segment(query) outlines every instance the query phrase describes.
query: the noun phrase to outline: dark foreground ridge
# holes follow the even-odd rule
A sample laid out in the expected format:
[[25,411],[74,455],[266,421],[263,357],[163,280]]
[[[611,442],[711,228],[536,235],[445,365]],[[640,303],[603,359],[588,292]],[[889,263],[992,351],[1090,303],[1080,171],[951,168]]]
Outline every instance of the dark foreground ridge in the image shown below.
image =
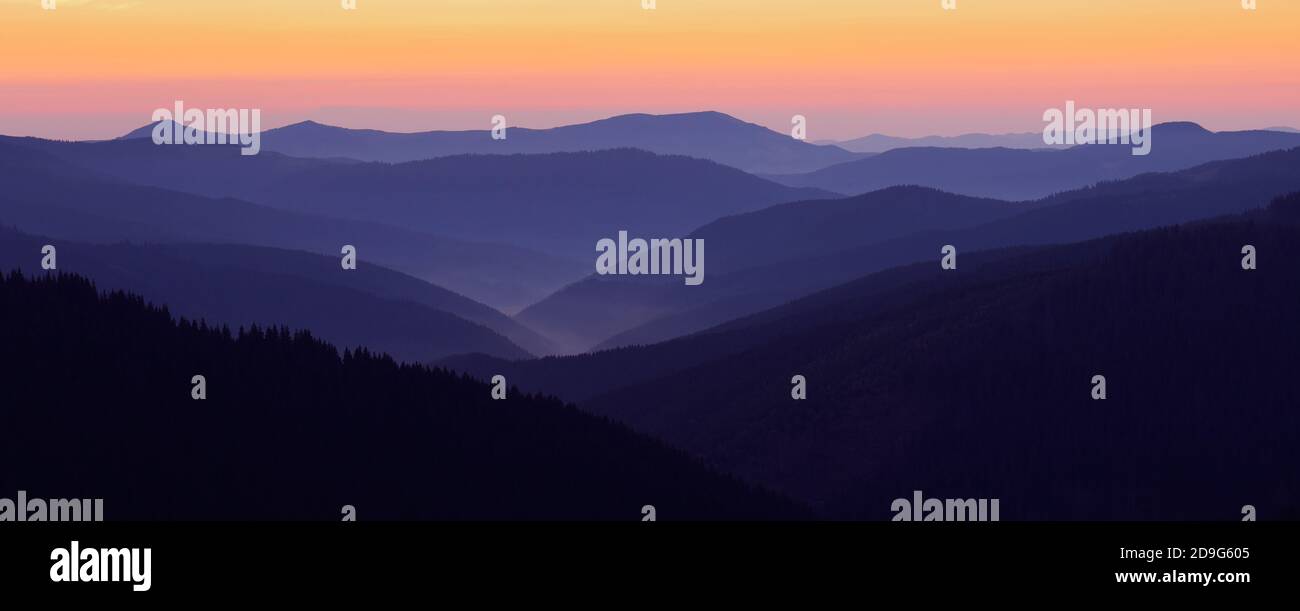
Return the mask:
[[[554,519],[641,520],[643,505],[654,505],[658,519],[773,519],[808,517],[797,505],[713,473],[676,451],[555,400],[512,392],[506,400],[492,400],[489,386],[442,370],[395,363],[391,358],[362,351],[342,353],[306,332],[253,328],[234,332],[184,320],[174,321],[168,313],[126,293],[99,294],[90,282],[72,274],[30,278],[14,273],[0,279],[0,370],[0,492],[7,499],[22,489],[31,498],[103,498],[105,520],[340,520],[343,506],[354,505],[358,519]],[[207,399],[191,398],[191,378],[206,376]]]
[[[1001,520],[1237,520],[1247,504],[1275,519],[1300,518],[1300,503],[1291,474],[1300,459],[1292,439],[1300,424],[1300,391],[1294,383],[1300,334],[1300,197],[1292,193],[1252,213],[1066,245],[963,254],[958,269],[944,272],[936,260],[877,273],[765,312],[671,342],[574,357],[492,365],[524,388],[552,393],[697,455],[716,467],[804,501],[832,516],[867,520],[892,519],[892,502],[921,490],[927,497],[1000,499]],[[1094,375],[1105,376],[1109,396],[1096,401],[1089,392]],[[807,377],[807,400],[791,400],[793,375]],[[1244,245],[1257,249],[1258,269],[1242,269]]]

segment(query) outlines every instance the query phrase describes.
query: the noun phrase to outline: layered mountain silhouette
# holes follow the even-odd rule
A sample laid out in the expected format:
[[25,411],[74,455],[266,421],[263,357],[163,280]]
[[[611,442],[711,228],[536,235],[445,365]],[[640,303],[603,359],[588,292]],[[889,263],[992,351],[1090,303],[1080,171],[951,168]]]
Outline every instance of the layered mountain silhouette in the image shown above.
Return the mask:
[[[87,160],[115,158],[144,175],[184,171],[183,167],[156,165],[128,157],[118,143],[66,144],[30,139],[4,139],[0,141],[0,173],[6,188],[0,191],[0,222],[29,233],[91,243],[136,242],[161,243],[195,242],[248,244],[305,251],[339,257],[343,245],[356,246],[360,265],[377,264],[407,273],[497,308],[516,309],[579,277],[591,267],[586,260],[566,260],[509,244],[477,243],[379,223],[286,211],[231,198],[211,198],[179,191],[133,184],[114,174],[117,168],[107,161],[95,170]],[[139,141],[132,146],[140,150],[171,149],[169,153],[156,153],[158,159],[188,155],[201,159],[193,165],[209,168],[211,179],[235,183],[241,174],[236,168],[207,163],[225,154],[239,155],[233,147],[187,146],[159,147]],[[282,158],[272,161],[293,165],[294,160]]]
[[1064,243],[1249,210],[1266,205],[1274,197],[1300,188],[1300,148],[1236,160],[1216,162],[1177,172],[1149,174],[1019,204],[967,198],[916,187],[894,188],[854,198],[788,204],[717,222],[699,231],[708,233],[709,278],[696,288],[650,276],[589,277],[522,311],[516,318],[574,352],[661,341],[707,328],[876,271],[921,260],[938,261],[942,245],[954,245],[960,253],[1009,246]]
[[[365,161],[402,162],[465,154],[492,154],[578,152],[625,148],[636,148],[666,155],[684,155],[710,160],[750,172],[783,173],[807,172],[854,158],[858,155],[835,146],[811,144],[719,112],[696,112],[664,115],[630,114],[579,124],[540,130],[508,126],[505,139],[493,139],[491,129],[402,133],[338,127],[307,121],[262,132],[262,149],[299,157],[347,158]],[[152,134],[152,124],[127,133],[123,138],[148,138]]]
[[[642,505],[655,505],[661,519],[891,518],[891,501],[920,489],[933,498],[1000,498],[1002,519],[1236,520],[1247,503],[1279,518],[1300,517],[1300,501],[1276,466],[1296,464],[1293,372],[1300,218],[1300,135],[1284,129],[1212,133],[1188,122],[1158,125],[1150,156],[1133,156],[1129,145],[1034,148],[1028,134],[903,141],[877,136],[821,147],[719,113],[625,116],[544,131],[511,127],[505,141],[486,130],[400,134],[302,123],[264,132],[261,154],[243,157],[235,145],[154,146],[147,127],[110,142],[69,142],[0,136],[0,273],[0,305],[0,376],[9,392],[0,413],[0,485],[49,497],[101,496],[111,519],[338,519],[341,506],[353,504],[364,519],[640,519]],[[705,284],[687,287],[679,277],[591,275],[595,242],[623,230],[642,238],[691,237],[707,243]],[[39,270],[43,244],[58,246],[59,275]],[[484,379],[507,377],[510,399],[495,402]],[[342,271],[340,247],[357,247],[359,269]],[[207,377],[208,399],[189,398],[195,374]],[[938,266],[945,244],[957,248],[957,270]],[[795,375],[807,377],[807,400],[790,398]],[[1093,399],[1096,375],[1106,376],[1107,398]],[[1245,252],[1257,253],[1258,269],[1242,269]]]
[[589,270],[596,242],[624,230],[650,237],[678,237],[720,216],[752,211],[780,202],[830,195],[825,190],[788,188],[713,162],[628,149],[534,155],[461,155],[407,163],[358,163],[294,158],[270,153],[242,157],[234,146],[158,146],[145,139],[96,143],[61,143],[46,141],[19,141],[66,161],[132,182],[215,197],[231,197],[296,212],[382,223],[435,235],[455,235],[458,239],[508,244],[544,251],[567,260],[579,260]]
[[1164,123],[1152,127],[1150,154],[1143,156],[1132,155],[1132,146],[1120,144],[1079,145],[1065,150],[1046,150],[931,148],[907,148],[894,150],[800,175],[769,177],[785,184],[820,188],[845,194],[861,193],[891,186],[912,184],[932,187],[953,193],[1013,200],[1034,199],[1104,181],[1118,180],[1149,172],[1173,171],[1212,161],[1244,157],[1268,151],[1300,146],[1300,134],[1264,131],[1211,132],[1193,123]]
[[[645,322],[684,313],[699,330],[731,318],[735,307],[760,309],[781,302],[821,275],[793,271],[785,275],[770,275],[769,267],[780,262],[805,259],[927,230],[964,228],[1027,210],[1026,205],[952,195],[927,188],[894,188],[847,199],[802,201],[778,205],[753,213],[722,218],[691,233],[692,238],[705,240],[708,278],[702,286],[684,287],[678,278],[594,276],[566,288],[517,314],[517,319],[558,342],[568,352],[664,340],[674,335],[622,336],[625,332]],[[718,315],[704,316],[696,309],[723,306]],[[760,269],[753,274],[737,274],[743,270]],[[731,306],[726,303],[737,296],[741,301]],[[756,290],[767,295],[750,295]]]
[[[919,489],[939,498],[1000,498],[1002,519],[1237,520],[1242,505],[1268,506],[1279,519],[1300,516],[1300,499],[1279,467],[1300,460],[1289,433],[1299,424],[1292,355],[1300,334],[1294,306],[1300,299],[1295,263],[1300,260],[1300,195],[1289,195],[1264,209],[1237,216],[1077,243],[969,254],[950,272],[930,262],[875,274],[714,330],[658,345],[509,365],[500,370],[525,387],[583,397],[581,406],[668,441],[718,466],[802,499],[839,518],[890,519],[890,501]],[[807,400],[791,399],[791,377],[806,376]],[[1245,245],[1257,251],[1258,269],[1242,269]],[[1106,376],[1106,399],[1092,398],[1095,375]]]
[[[783,326],[759,324],[782,319],[788,306],[780,306],[712,324],[700,332],[671,340],[611,348],[584,354],[557,356],[518,361],[478,354],[459,355],[441,360],[439,365],[481,377],[503,374],[526,388],[547,388],[569,400],[582,403],[614,390],[658,378],[734,354],[790,333],[796,319],[786,319]],[[932,267],[923,265],[905,265],[874,273],[864,278],[852,301],[844,300],[842,309],[874,307],[870,301],[930,278]],[[1037,249],[1031,247],[991,250],[966,255],[961,264],[968,267],[978,267]],[[834,300],[835,289],[825,289],[790,303]],[[700,341],[704,337],[742,329],[742,333],[726,333],[726,341]],[[820,324],[820,319],[806,319],[808,325]]]
[[467,352],[481,352],[508,359],[555,352],[548,341],[491,308],[409,276],[372,265],[344,272],[337,259],[302,252],[241,245],[177,244],[157,245],[90,245],[59,239],[34,237],[0,227],[0,269],[40,272],[41,248],[47,244],[56,245],[59,269],[92,278],[101,288],[134,292],[155,303],[165,304],[173,314],[236,328],[259,324],[308,329],[325,340],[347,347],[363,346],[415,363]]
[[[689,235],[723,247],[710,251],[709,271],[724,274],[785,261],[808,258],[907,236],[922,231],[959,230],[1014,216],[1039,207],[1033,203],[1011,203],[1000,200],[956,195],[929,188],[908,186],[889,188],[853,197],[790,202],[769,207],[759,211],[722,218],[698,228]],[[739,248],[742,241],[753,245],[770,244],[771,248]]]
[[878,153],[900,148],[930,147],[951,148],[997,148],[1030,149],[1065,148],[1066,146],[1045,144],[1042,132],[1025,132],[1001,134],[972,133],[955,136],[929,136],[913,138],[890,136],[882,134],[872,134],[863,137],[839,141],[821,141],[817,144],[834,145],[849,151],[861,153]]
[[[307,333],[259,327],[236,333],[189,321],[174,321],[168,312],[124,293],[101,295],[89,281],[70,275],[31,278],[9,273],[0,282],[0,382],[7,391],[0,415],[0,487],[49,498],[102,498],[106,520],[339,520],[346,505],[362,520],[415,519],[480,520],[511,519],[640,521],[644,505],[654,505],[658,519],[775,519],[809,517],[798,505],[714,473],[681,453],[552,399],[513,392],[506,400],[492,401],[489,386],[445,371],[400,364],[365,350],[343,352]],[[191,384],[197,374],[205,377],[206,399],[193,400]]]

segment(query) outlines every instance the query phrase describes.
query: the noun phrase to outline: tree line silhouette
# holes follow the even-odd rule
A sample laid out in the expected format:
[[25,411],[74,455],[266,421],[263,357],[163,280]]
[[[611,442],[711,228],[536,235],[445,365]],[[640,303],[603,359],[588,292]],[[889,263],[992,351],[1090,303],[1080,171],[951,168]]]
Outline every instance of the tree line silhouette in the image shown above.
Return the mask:
[[[257,326],[235,330],[180,318],[129,293],[100,294],[90,281],[68,273],[27,277],[15,271],[0,279],[0,490],[26,490],[31,498],[103,498],[106,519],[307,519],[338,520],[344,505],[354,505],[359,519],[585,519],[640,520],[643,505],[656,505],[658,519],[774,519],[807,516],[797,504],[708,470],[681,453],[554,399],[511,391],[506,400],[492,401],[488,385],[442,369],[399,363],[363,348],[343,352],[303,331]],[[191,380],[197,374],[206,378],[206,400],[193,400]]]

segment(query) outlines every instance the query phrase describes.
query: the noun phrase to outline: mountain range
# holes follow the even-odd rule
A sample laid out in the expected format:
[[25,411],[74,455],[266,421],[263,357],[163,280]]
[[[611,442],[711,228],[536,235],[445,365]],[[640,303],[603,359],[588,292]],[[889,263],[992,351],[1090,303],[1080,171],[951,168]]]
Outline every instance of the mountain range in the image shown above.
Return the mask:
[[843,200],[798,202],[719,221],[697,232],[709,236],[711,275],[701,287],[687,287],[652,276],[591,276],[518,313],[517,319],[573,352],[660,341],[707,328],[888,267],[939,258],[942,245],[955,245],[960,253],[1012,246],[1063,243],[1239,212],[1266,205],[1274,196],[1300,189],[1300,148],[1106,183],[1031,202],[1015,203],[968,198],[917,187],[894,188]]
[[1192,122],[1155,124],[1151,129],[1151,149],[1148,155],[1133,155],[1132,145],[1114,144],[1080,145],[1061,150],[930,148],[897,149],[802,174],[767,177],[791,186],[814,187],[845,194],[856,194],[892,186],[913,184],[932,187],[953,193],[1012,200],[1031,200],[1105,181],[1119,180],[1150,172],[1173,171],[1212,161],[1239,158],[1264,152],[1300,146],[1300,134],[1268,131],[1211,132]]
[[[1077,243],[972,253],[949,271],[932,262],[884,271],[679,340],[594,354],[516,363],[477,363],[523,386],[578,400],[583,409],[613,418],[691,452],[709,464],[796,497],[835,518],[889,520],[891,500],[920,489],[935,496],[1001,498],[1002,519],[1234,520],[1244,503],[1264,503],[1282,516],[1300,516],[1300,499],[1275,467],[1299,459],[1287,433],[1300,423],[1292,407],[1300,395],[1290,380],[1295,344],[1300,338],[1293,311],[1300,294],[1292,263],[1300,257],[1300,194],[1290,194],[1260,211]],[[1270,263],[1243,270],[1243,245],[1252,245]],[[793,400],[791,381],[796,374],[807,379],[807,400]],[[1106,376],[1108,393],[1103,401],[1092,395],[1096,375]],[[1215,487],[1204,486],[1206,473],[1215,473]]]
[[[18,138],[13,144],[35,148],[74,165],[134,183],[219,198],[233,198],[296,213],[383,224],[426,234],[541,251],[560,261],[585,261],[594,256],[596,242],[621,230],[652,237],[680,236],[718,217],[757,210],[776,203],[831,195],[826,191],[786,187],[710,161],[624,149],[529,155],[459,155],[402,163],[366,163],[294,158],[270,152],[243,157],[236,146],[158,146],[142,139],[87,143],[68,143]],[[465,293],[508,310],[525,304],[503,304],[476,289]],[[418,275],[459,290],[461,285],[445,277]],[[550,277],[566,274],[574,266],[557,264]],[[531,263],[534,267],[548,260],[540,256]]]
[[[533,129],[507,126],[504,139],[494,139],[492,129],[401,133],[339,127],[306,121],[262,132],[261,149],[303,158],[339,158],[396,163],[467,154],[533,154],[593,151],[622,148],[636,148],[665,155],[684,155],[713,161],[749,172],[776,173],[806,172],[856,158],[856,154],[835,146],[811,144],[716,111],[673,114],[627,114],[585,123],[545,129]],[[121,137],[127,139],[151,138],[153,125],[146,125]],[[492,125],[485,115],[485,126]]]
[[913,138],[890,136],[882,134],[876,134],[840,141],[818,141],[817,144],[832,145],[857,153],[879,153],[894,149],[923,147],[936,148],[997,148],[1030,149],[1064,148],[1064,145],[1053,145],[1044,143],[1042,131],[1000,134],[971,133],[954,136],[929,136]]
[[[0,410],[0,488],[32,480],[75,491],[93,484],[114,500],[113,519],[335,519],[342,504],[378,519],[637,519],[647,503],[673,519],[890,519],[892,500],[922,489],[931,497],[999,498],[1005,520],[1234,520],[1245,503],[1267,507],[1269,516],[1300,517],[1300,499],[1275,466],[1295,464],[1296,390],[1290,382],[1300,287],[1291,264],[1300,253],[1300,134],[1284,130],[1213,133],[1188,122],[1155,126],[1151,156],[1133,156],[1129,146],[961,148],[977,135],[867,154],[812,144],[717,113],[625,116],[548,130],[510,129],[506,141],[483,131],[401,134],[301,124],[266,131],[261,154],[245,157],[232,145],[155,146],[141,130],[109,142],[72,142],[0,136],[0,273],[0,308],[1,371],[14,409]],[[594,244],[619,233],[707,242],[705,283],[687,286],[677,277],[591,274]],[[70,454],[43,448],[22,430],[73,440]],[[45,244],[58,247],[58,273],[40,269]],[[193,374],[207,376],[209,398],[190,399]],[[357,269],[340,267],[343,244],[357,248]],[[509,399],[493,400],[496,375],[506,376]],[[807,382],[806,400],[790,394],[796,380]],[[956,268],[939,265],[951,247]],[[872,137],[854,146],[890,145]]]
[[[211,197],[130,182],[119,164],[135,167],[134,173],[153,177],[194,169],[195,174],[230,183],[240,170],[219,161],[239,158],[237,151],[231,147],[177,146],[163,153],[151,144],[137,143],[123,147],[114,143],[81,144],[29,139],[0,138],[0,175],[6,188],[0,190],[0,222],[28,233],[92,243],[138,242],[149,243],[193,242],[246,244],[304,251],[340,258],[343,245],[356,246],[360,267],[373,262],[420,278],[500,309],[519,308],[582,276],[589,264],[557,257],[509,244],[485,243],[454,239],[397,226],[287,211],[228,197]],[[258,156],[249,166],[293,166],[296,160]],[[135,149],[144,159],[130,156],[126,151]],[[177,158],[195,159],[188,167]]]
[[404,361],[425,362],[465,352],[481,352],[503,358],[518,358],[555,352],[550,342],[490,307],[409,276],[372,265],[344,272],[337,259],[303,252],[234,244],[85,244],[67,240],[26,235],[0,227],[0,269],[39,272],[43,245],[56,245],[58,269],[93,279],[102,289],[129,291],[154,303],[165,304],[171,314],[231,328],[276,325],[309,330],[327,341],[350,348],[363,347],[384,352]]

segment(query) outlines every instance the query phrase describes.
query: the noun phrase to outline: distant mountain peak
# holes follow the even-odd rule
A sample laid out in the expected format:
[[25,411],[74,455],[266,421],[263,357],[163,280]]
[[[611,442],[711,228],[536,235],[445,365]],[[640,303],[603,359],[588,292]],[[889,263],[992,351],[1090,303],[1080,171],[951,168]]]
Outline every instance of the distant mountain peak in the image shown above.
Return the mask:
[[331,130],[348,129],[340,127],[329,125],[317,122],[313,120],[305,120],[285,126],[280,129],[326,129]]
[[[147,124],[141,127],[135,129],[117,138],[120,140],[126,140],[144,138],[152,138],[153,131],[157,125],[161,123],[161,121]],[[173,120],[172,122],[173,133],[182,133],[183,125]]]
[[[164,122],[158,121],[143,126],[133,130],[117,138],[117,140],[152,139],[155,128]],[[178,137],[187,129],[185,125],[177,121],[171,120],[172,133]],[[206,141],[207,137],[205,134],[204,138]],[[211,133],[205,131],[204,134]]]
[[646,113],[631,113],[619,115],[593,121],[588,124],[615,123],[622,123],[632,121],[650,123],[680,123],[691,124],[708,123],[747,124],[747,122],[722,112],[711,110],[679,113],[656,114]]
[[701,111],[682,113],[674,113],[658,115],[662,117],[682,117],[720,120],[736,123],[746,123],[743,120],[723,112],[711,110]]
[[1168,133],[1207,134],[1213,133],[1197,123],[1188,121],[1174,121],[1161,123],[1154,125],[1152,129]]

